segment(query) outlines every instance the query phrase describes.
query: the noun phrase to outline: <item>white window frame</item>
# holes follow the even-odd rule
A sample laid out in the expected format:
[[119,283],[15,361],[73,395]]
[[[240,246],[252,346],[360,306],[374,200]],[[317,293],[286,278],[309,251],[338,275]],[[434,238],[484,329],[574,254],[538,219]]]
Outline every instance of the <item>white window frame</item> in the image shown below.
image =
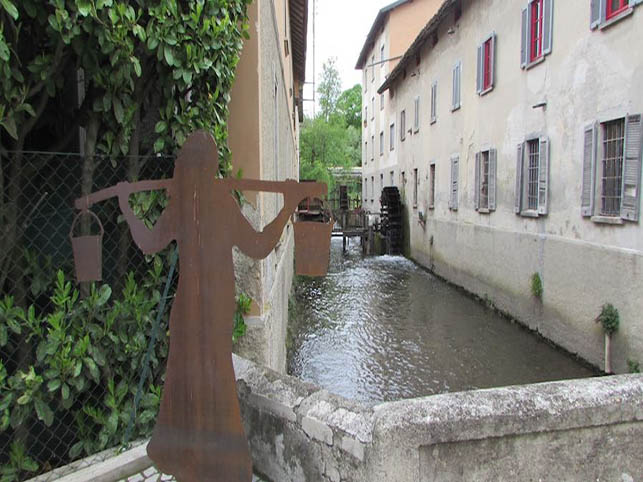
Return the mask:
[[414,100],[414,133],[418,132],[420,128],[420,97],[416,96]]
[[[474,204],[475,210],[482,214],[487,214],[496,210],[497,161],[497,153],[496,149],[490,148],[485,148],[475,154],[474,179]],[[487,206],[481,206],[482,188],[484,184],[485,173],[483,160],[486,153],[488,157],[488,168],[486,172],[487,182]]]
[[[515,195],[514,212],[518,215],[525,217],[536,218],[547,215],[549,206],[549,182],[550,160],[550,142],[548,137],[536,133],[526,137],[524,141],[517,146]],[[536,142],[538,146],[538,164],[535,168],[537,173],[536,184],[536,204],[535,208],[531,208],[528,204],[529,174],[530,165],[529,152],[529,145]]]

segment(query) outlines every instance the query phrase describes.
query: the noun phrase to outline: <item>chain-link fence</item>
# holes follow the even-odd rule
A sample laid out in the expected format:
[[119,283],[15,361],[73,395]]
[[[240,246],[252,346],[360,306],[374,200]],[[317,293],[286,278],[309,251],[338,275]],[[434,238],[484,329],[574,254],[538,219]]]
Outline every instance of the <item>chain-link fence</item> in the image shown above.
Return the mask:
[[[133,243],[126,222],[122,221],[117,199],[113,198],[91,207],[105,229],[102,244],[103,282],[75,284],[70,231],[75,214],[73,201],[82,194],[115,185],[119,181],[138,179],[158,179],[171,177],[174,163],[172,158],[154,156],[121,158],[38,152],[11,152],[0,155],[0,476],[3,481],[24,480],[57,467],[119,445],[127,438],[139,438],[151,432],[160,401],[160,393],[168,347],[167,325],[169,307],[159,316],[159,305],[170,269],[170,248],[155,256],[144,256]],[[151,226],[164,207],[167,198],[161,190],[130,195],[130,205],[137,215]],[[138,383],[149,358],[150,374],[141,392],[140,405],[130,427]],[[83,216],[72,234],[98,232],[97,223]],[[147,355],[149,338],[157,318],[161,320],[159,335],[152,351]]]

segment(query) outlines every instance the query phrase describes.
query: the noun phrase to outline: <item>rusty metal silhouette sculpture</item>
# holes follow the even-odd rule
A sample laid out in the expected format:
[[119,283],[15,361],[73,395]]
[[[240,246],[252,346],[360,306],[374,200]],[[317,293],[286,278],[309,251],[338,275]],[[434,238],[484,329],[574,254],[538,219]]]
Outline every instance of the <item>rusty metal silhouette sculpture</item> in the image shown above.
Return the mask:
[[[279,182],[249,180],[215,179],[218,168],[217,146],[209,133],[198,131],[190,136],[178,154],[173,179],[124,183],[76,200],[75,207],[86,211],[94,203],[116,196],[136,244],[146,254],[159,252],[173,240],[177,242],[180,258],[179,282],[170,317],[170,345],[160,411],[147,452],[161,472],[174,475],[182,482],[206,481],[249,482],[252,476],[252,464],[242,425],[231,354],[235,293],[232,249],[234,245],[253,258],[262,258],[268,255],[277,243],[289,218],[303,198],[327,194],[327,185],[319,183],[299,183],[293,180]],[[283,207],[274,220],[258,233],[245,218],[232,194],[232,190],[275,192],[283,193]],[[166,189],[170,202],[151,231],[132,212],[128,200],[130,193],[154,189]],[[304,242],[316,243],[316,236],[307,236]]]

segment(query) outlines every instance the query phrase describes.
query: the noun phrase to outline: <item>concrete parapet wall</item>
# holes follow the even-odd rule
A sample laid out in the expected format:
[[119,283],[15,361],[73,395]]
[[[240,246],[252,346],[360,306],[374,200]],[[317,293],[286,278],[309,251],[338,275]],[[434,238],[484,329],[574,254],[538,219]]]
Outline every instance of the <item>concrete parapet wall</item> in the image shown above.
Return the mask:
[[628,375],[547,383],[447,394],[381,404],[372,407],[349,401],[291,377],[283,376],[235,356],[235,367],[244,420],[256,471],[275,481],[372,481],[389,480],[399,482],[448,480],[637,480],[643,470],[643,375]]
[[[551,481],[640,480],[643,469],[643,375],[626,375],[508,387],[439,395],[368,406],[350,401],[292,377],[286,376],[233,355],[243,419],[256,473],[273,482],[341,482],[390,481],[395,482],[533,480]],[[132,475],[131,480],[147,480],[151,462],[142,446],[66,476],[63,480],[73,482],[116,481]],[[42,475],[36,480],[56,480],[56,473]],[[155,480],[166,480],[157,473]]]

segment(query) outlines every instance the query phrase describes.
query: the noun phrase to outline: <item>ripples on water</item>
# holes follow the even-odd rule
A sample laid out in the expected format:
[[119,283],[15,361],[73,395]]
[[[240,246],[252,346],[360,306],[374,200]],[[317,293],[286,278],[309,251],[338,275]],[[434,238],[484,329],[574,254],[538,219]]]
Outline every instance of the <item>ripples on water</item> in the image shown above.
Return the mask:
[[352,246],[347,255],[342,255],[341,239],[332,239],[330,273],[324,278],[300,278],[296,287],[296,331],[289,355],[289,373],[348,398],[370,403],[422,396],[439,393],[590,376],[593,372],[533,334],[503,318],[468,296],[401,257],[361,257],[359,246]]

